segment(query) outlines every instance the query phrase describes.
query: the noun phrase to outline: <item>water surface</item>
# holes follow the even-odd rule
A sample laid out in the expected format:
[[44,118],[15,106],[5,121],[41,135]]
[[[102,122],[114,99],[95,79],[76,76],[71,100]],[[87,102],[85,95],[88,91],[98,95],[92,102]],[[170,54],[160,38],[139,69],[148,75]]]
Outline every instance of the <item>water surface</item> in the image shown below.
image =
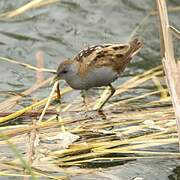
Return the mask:
[[[135,35],[141,37],[144,42],[144,47],[140,53],[129,66],[123,76],[117,81],[120,83],[130,77],[160,64],[160,50],[158,30],[157,16],[149,15],[150,11],[154,10],[155,5],[155,1],[149,0],[127,0],[115,0],[111,1],[107,0],[80,0],[72,1],[61,1],[52,5],[29,11],[17,17],[10,19],[0,19],[0,56],[7,57],[31,64],[36,66],[35,55],[39,50],[43,51],[45,60],[45,67],[53,69],[57,69],[59,63],[68,58],[72,58],[81,49],[89,45],[105,43],[122,42],[126,42],[129,38],[136,27],[143,22]],[[159,161],[157,160],[140,160],[131,162],[124,165],[107,169],[107,171],[113,173],[118,177],[122,177],[122,179],[130,179],[139,176],[149,180],[176,179],[176,175],[179,164],[178,160]],[[26,68],[7,62],[0,61],[0,90],[1,94],[0,99],[2,101],[9,97],[10,92],[21,92],[34,84],[35,78],[35,72]],[[5,12],[16,8],[28,2],[27,0],[0,0],[0,13]],[[180,11],[170,12],[170,22],[180,30]],[[33,94],[37,99],[41,99],[49,94],[50,87],[44,87],[40,92]],[[64,101],[71,101],[78,92],[74,92],[69,96],[65,96]],[[169,2],[169,6],[180,6],[179,0],[174,0]],[[140,89],[134,93],[145,91],[147,87]],[[31,104],[30,98],[28,98],[24,104]],[[180,56],[180,48],[176,48],[176,53]],[[85,177],[79,177],[76,179],[84,179]],[[52,74],[46,74],[47,78]]]

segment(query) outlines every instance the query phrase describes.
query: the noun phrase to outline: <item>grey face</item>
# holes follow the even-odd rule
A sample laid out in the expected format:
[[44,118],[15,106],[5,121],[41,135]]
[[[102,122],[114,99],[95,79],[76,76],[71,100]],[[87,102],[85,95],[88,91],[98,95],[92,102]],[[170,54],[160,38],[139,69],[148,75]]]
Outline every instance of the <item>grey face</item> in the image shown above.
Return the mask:
[[57,72],[57,76],[61,79],[67,80],[67,79],[71,78],[76,74],[75,70],[74,65],[71,61],[67,60],[68,61],[65,61],[59,65]]
[[65,66],[60,64],[57,71],[57,76],[61,78],[62,79],[64,79],[64,75],[65,77],[68,72],[69,71],[68,66]]

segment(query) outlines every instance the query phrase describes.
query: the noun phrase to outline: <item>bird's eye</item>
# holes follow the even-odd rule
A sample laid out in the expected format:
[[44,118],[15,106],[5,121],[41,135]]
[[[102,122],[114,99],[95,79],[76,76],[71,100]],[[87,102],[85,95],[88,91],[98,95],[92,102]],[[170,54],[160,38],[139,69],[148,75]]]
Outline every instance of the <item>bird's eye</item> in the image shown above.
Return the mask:
[[66,70],[63,70],[62,73],[65,74],[69,71]]

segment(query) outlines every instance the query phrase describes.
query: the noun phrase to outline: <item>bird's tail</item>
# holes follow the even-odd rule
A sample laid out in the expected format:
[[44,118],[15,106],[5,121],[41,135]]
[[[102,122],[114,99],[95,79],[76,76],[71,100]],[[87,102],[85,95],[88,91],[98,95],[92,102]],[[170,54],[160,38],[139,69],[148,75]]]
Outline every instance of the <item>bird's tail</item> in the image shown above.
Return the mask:
[[130,59],[139,52],[143,45],[143,44],[142,40],[141,40],[137,38],[133,39],[133,40],[129,42],[130,48],[128,54],[130,55],[128,55]]
[[129,48],[127,50],[124,55],[124,59],[123,57],[119,63],[119,67],[117,68],[119,72],[119,73],[123,72],[126,67],[129,63],[133,57],[135,55],[139,52],[143,45],[142,41],[137,38],[134,39],[128,43]]

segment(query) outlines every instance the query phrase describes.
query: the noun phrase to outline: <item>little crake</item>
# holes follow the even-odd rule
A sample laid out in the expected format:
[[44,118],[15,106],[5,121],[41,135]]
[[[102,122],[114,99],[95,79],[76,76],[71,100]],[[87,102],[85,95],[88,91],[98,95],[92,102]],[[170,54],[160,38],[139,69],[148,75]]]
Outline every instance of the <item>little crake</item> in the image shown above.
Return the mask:
[[91,46],[86,49],[81,50],[78,55],[71,60],[66,60],[59,65],[55,79],[56,80],[64,79],[68,84],[68,85],[74,89],[85,90],[94,87],[109,86],[111,90],[111,93],[104,102],[99,109],[100,111],[104,105],[113,94],[115,90],[111,84],[111,83],[117,79],[124,70],[134,55],[138,53],[142,46],[142,42],[137,38],[126,44],[107,44],[97,45]]

